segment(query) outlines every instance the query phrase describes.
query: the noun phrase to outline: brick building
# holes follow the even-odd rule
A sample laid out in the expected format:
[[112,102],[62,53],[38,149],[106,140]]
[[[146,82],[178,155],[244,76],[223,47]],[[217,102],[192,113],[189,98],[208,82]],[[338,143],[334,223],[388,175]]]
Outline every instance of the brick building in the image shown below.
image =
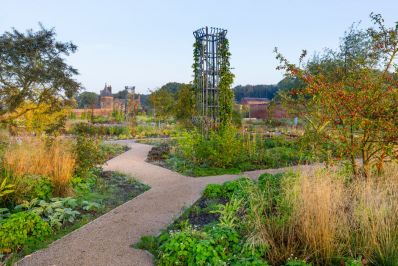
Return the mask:
[[128,108],[136,113],[143,110],[142,109],[140,95],[137,97],[135,97],[135,87],[125,87],[126,93],[125,92],[126,97],[125,99],[115,98],[112,92],[112,86],[105,84],[104,89],[100,91],[100,94],[98,108],[88,109],[73,109],[72,112],[78,116],[83,114],[89,112],[96,116],[108,116],[112,114],[112,112],[117,111],[117,112],[126,113],[127,109]]
[[268,119],[275,119],[288,118],[288,114],[279,103],[273,102],[266,98],[256,98],[244,97],[241,101],[242,108],[247,118]]

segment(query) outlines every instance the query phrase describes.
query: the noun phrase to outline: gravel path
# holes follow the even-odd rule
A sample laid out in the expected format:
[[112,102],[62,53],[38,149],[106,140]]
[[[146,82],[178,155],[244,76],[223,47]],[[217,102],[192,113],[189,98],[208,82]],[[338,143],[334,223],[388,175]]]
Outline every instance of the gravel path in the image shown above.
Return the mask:
[[[36,265],[40,266],[55,265],[153,265],[152,258],[148,252],[132,248],[132,244],[137,242],[144,235],[156,235],[182,213],[183,208],[191,205],[199,198],[204,187],[210,183],[220,183],[237,178],[242,175],[226,175],[210,177],[194,178],[184,176],[167,169],[145,162],[147,154],[152,146],[125,141],[132,149],[108,161],[104,169],[108,170],[117,171],[131,175],[151,187],[151,189],[80,228],[53,243],[47,248],[27,256],[18,262],[17,265]],[[268,169],[270,170],[252,171],[244,174],[253,178],[265,172],[273,173],[280,172],[287,169]]]

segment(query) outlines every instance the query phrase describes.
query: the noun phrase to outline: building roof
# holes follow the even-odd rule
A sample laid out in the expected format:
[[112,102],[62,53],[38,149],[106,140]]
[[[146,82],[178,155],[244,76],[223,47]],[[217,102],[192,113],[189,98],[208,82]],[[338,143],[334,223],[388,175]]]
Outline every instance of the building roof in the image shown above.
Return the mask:
[[257,98],[249,97],[245,97],[241,99],[241,104],[262,104],[270,102],[271,101],[267,98]]
[[109,87],[106,83],[104,89],[100,91],[100,96],[112,96],[112,88],[109,84]]

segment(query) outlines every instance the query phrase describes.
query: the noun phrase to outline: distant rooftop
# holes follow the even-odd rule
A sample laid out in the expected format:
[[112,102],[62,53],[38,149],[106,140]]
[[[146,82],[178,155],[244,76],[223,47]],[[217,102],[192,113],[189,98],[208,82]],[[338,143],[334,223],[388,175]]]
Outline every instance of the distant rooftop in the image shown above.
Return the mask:
[[100,96],[112,96],[112,89],[111,85],[108,85],[106,83],[104,89],[100,91]]
[[249,97],[245,97],[241,99],[241,104],[261,104],[270,102],[271,101],[267,98],[257,98]]

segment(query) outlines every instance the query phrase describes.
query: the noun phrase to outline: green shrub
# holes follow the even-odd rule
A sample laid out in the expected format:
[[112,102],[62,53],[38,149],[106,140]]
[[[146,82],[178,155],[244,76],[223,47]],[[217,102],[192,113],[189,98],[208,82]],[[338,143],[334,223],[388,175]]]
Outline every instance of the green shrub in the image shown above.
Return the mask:
[[85,178],[82,178],[78,176],[73,177],[71,181],[71,184],[73,188],[76,192],[83,193],[87,193],[94,188],[94,187],[96,183],[96,176],[92,173],[93,169],[91,169],[88,173]]
[[265,150],[261,156],[261,160],[263,164],[267,166],[267,168],[276,168],[294,165],[299,163],[301,161],[305,161],[304,155],[295,149],[287,147],[276,147]]
[[278,196],[281,191],[281,184],[284,174],[280,173],[281,174],[273,174],[265,173],[261,175],[260,175],[258,179],[258,185],[261,190],[265,191],[270,194],[270,198],[273,198]]
[[311,263],[307,263],[307,262],[303,260],[299,260],[293,259],[295,260],[288,260],[285,265],[286,266],[309,266],[313,265]]
[[231,199],[233,196],[237,198],[241,198],[244,197],[246,188],[250,186],[256,185],[254,181],[250,179],[245,177],[241,177],[241,178],[231,181],[226,182],[222,185],[218,184],[208,184],[204,190],[202,194],[205,197],[210,199],[213,198],[226,198]]
[[223,191],[224,197],[226,197],[230,199],[234,197],[238,199],[240,198],[244,198],[247,193],[246,190],[248,187],[256,185],[254,181],[250,179],[245,177],[241,177],[241,178],[231,181],[225,182],[223,185]]
[[225,169],[235,168],[242,171],[246,171],[261,168],[278,168],[297,164],[301,162],[310,162],[314,160],[314,156],[308,151],[301,148],[300,140],[290,140],[283,137],[276,137],[264,139],[258,136],[253,136],[249,134],[240,134],[236,128],[232,127],[226,127],[218,131],[210,131],[207,136],[204,136],[196,130],[181,133],[177,141],[178,147],[176,151],[177,156],[189,161],[192,165],[203,168],[202,171],[199,167],[198,176],[207,172],[203,169],[212,169],[216,168]]
[[24,180],[27,184],[30,188],[29,191],[30,192],[25,195],[25,199],[27,200],[31,200],[35,198],[46,200],[50,199],[52,195],[53,188],[53,184],[49,178],[41,176],[28,176],[22,180]]
[[153,238],[147,238],[138,245],[139,246],[155,250],[158,261],[156,265],[269,265],[261,258],[265,255],[265,250],[256,248],[252,249],[247,247],[240,235],[235,229],[221,225],[216,225],[205,228],[202,232],[188,227],[180,231],[175,231],[162,234],[157,241]]
[[78,135],[76,141],[75,149],[77,160],[76,174],[82,177],[87,177],[89,173],[90,169],[91,169],[100,164],[104,163],[104,154],[101,152],[98,140],[84,135]]
[[7,219],[3,220],[0,224],[0,251],[6,252],[10,252],[22,246],[27,242],[31,240],[42,240],[51,233],[51,229],[49,225],[44,221],[40,217],[40,216],[32,212],[19,212],[14,214],[13,214]]
[[158,265],[194,265],[195,258],[193,257],[194,247],[198,244],[199,240],[205,238],[205,234],[197,231],[189,229],[190,230],[179,231],[168,234],[161,240],[165,241],[160,245],[159,250],[158,261]]
[[296,147],[296,142],[292,140],[288,140],[284,137],[280,136],[276,136],[278,137],[266,138],[264,141],[264,147],[268,149],[270,148],[281,147]]
[[113,136],[119,137],[123,136],[127,137],[131,137],[130,127],[123,125],[96,125],[88,123],[77,123],[72,130],[72,133],[79,135],[85,134],[83,135],[98,136],[108,136],[112,137]]
[[0,222],[4,220],[10,216],[11,214],[10,215],[10,210],[7,208],[0,208]]
[[208,137],[204,137],[197,131],[182,133],[181,138],[179,138],[178,143],[181,152],[184,158],[186,158],[196,164],[201,164],[206,163],[210,166],[224,168],[233,166],[234,163],[238,162],[241,155],[242,142],[237,137],[237,130],[231,126],[218,131],[213,131],[209,133]]
[[223,186],[219,184],[208,184],[203,192],[203,196],[210,199],[213,198],[218,198],[223,196]]

